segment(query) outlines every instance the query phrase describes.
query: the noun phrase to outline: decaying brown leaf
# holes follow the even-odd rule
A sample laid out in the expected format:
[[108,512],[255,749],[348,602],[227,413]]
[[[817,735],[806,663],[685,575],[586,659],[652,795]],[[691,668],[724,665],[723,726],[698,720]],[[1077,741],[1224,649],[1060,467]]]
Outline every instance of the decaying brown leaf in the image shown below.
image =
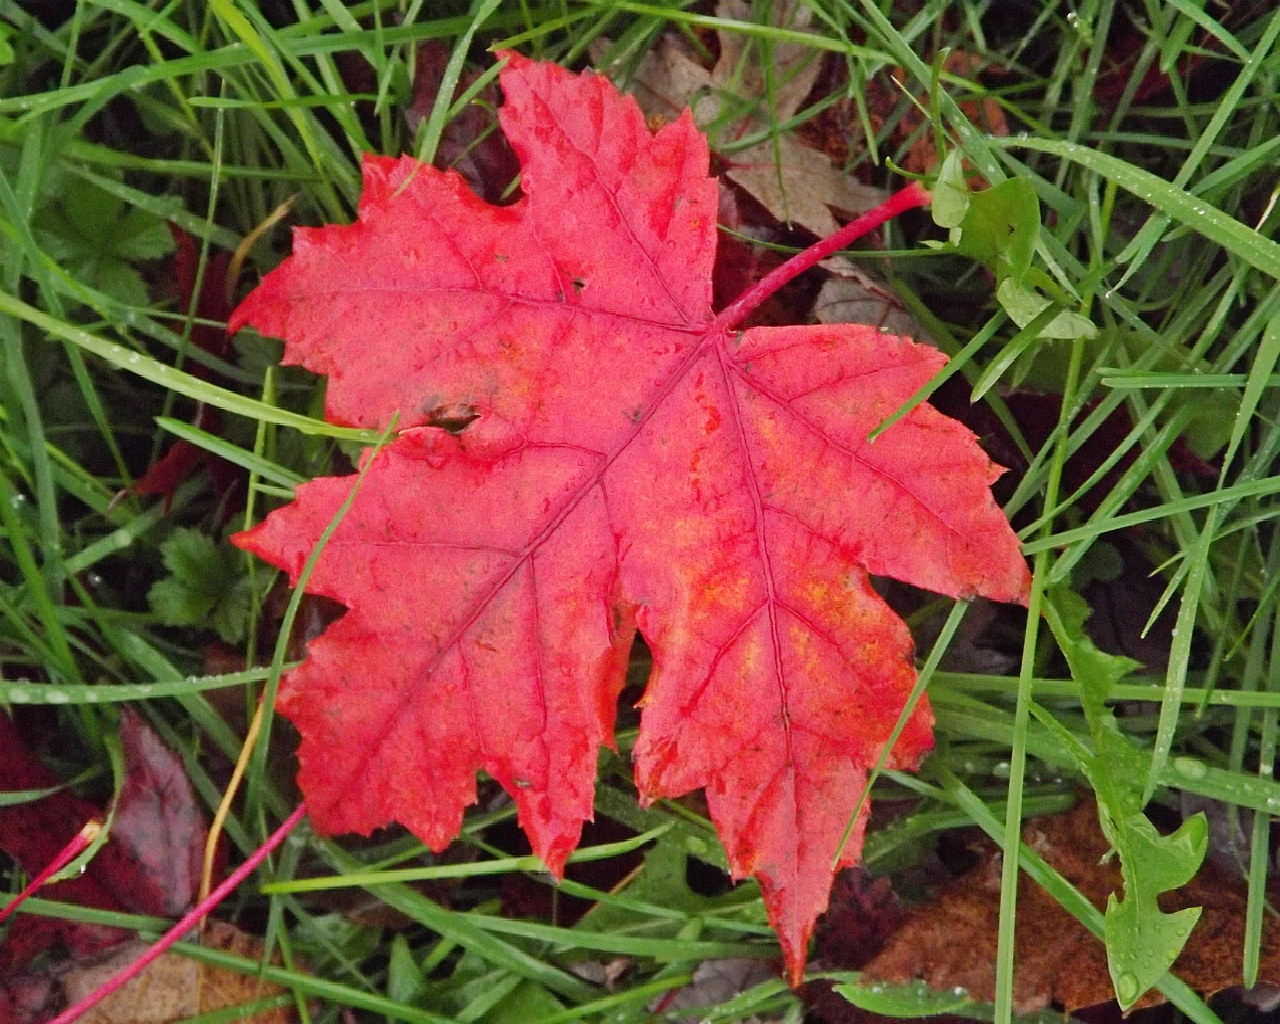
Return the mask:
[[[285,992],[279,985],[195,961],[172,952],[160,956],[142,973],[81,1017],[82,1024],[163,1024],[264,999]],[[6,992],[0,992],[0,1019],[9,1024],[33,1024],[42,1021],[91,994],[146,952],[149,943],[132,939],[90,958],[57,960],[18,979],[6,979],[6,986],[17,986],[6,1001]],[[262,956],[262,941],[228,924],[210,920],[200,944],[255,961]],[[262,1011],[246,1018],[251,1024],[290,1024],[298,1019],[291,1006]]]
[[[886,193],[861,183],[832,164],[828,157],[787,132],[743,149],[732,149],[732,142],[763,132],[770,121],[768,90],[759,48],[740,33],[720,32],[718,37],[720,53],[714,68],[708,71],[682,37],[668,33],[640,60],[633,74],[622,83],[633,93],[646,115],[672,121],[686,106],[691,108],[697,125],[712,134],[714,148],[724,148],[725,176],[751,194],[780,222],[798,225],[823,238],[839,228],[832,210],[855,216],[881,203]],[[821,55],[809,47],[793,44],[775,44],[770,52],[773,87],[772,121],[781,124],[796,114],[812,90],[821,67]],[[773,21],[779,27],[804,31],[812,20],[810,7],[793,2],[774,4]],[[751,21],[751,4],[743,0],[719,0],[716,16],[739,21]],[[608,42],[601,42],[591,51],[598,62],[608,52]]]
[[[935,899],[912,910],[878,956],[864,969],[864,977],[898,984],[917,978],[940,990],[963,986],[976,1000],[993,1001],[1001,864],[999,851],[985,840],[979,847],[981,859],[973,869],[944,886]],[[1056,1003],[1069,1013],[1114,999],[1103,944],[1024,874],[1020,879],[1013,1002],[1017,1013],[1028,1013]],[[1160,897],[1161,908],[1167,912],[1200,905],[1204,911],[1173,972],[1205,996],[1241,984],[1246,898],[1245,883],[1207,862],[1188,886]],[[1109,894],[1122,888],[1117,858],[1105,859],[1109,847],[1099,828],[1094,800],[1083,799],[1069,812],[1029,820],[1022,835],[1025,842],[1083,892],[1101,910]],[[1258,984],[1280,985],[1280,926],[1268,915],[1264,927]],[[1164,1003],[1164,997],[1154,990],[1137,1003],[1137,1008]]]
[[[143,973],[81,1017],[83,1024],[162,1024],[270,997],[285,991],[275,984],[169,953],[158,958]],[[74,970],[63,978],[63,986],[69,1005],[94,991],[144,952],[147,942],[129,942],[95,967]],[[226,923],[209,921],[200,944],[250,959],[259,959],[262,954],[262,941]],[[287,1024],[297,1019],[292,1007],[264,1011],[247,1018],[252,1024]]]
[[885,281],[861,269],[845,258],[837,256],[824,261],[819,265],[833,274],[823,285],[814,303],[813,315],[819,323],[862,323],[877,327],[886,333],[906,335],[928,342],[927,334],[894,293]]

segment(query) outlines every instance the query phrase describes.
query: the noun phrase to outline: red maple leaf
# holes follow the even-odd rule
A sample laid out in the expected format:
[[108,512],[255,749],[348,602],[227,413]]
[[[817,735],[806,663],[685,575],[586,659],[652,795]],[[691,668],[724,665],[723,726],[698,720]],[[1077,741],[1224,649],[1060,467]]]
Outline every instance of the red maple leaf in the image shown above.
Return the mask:
[[[591,814],[598,746],[611,743],[616,704],[636,626],[654,653],[635,756],[637,786],[645,802],[703,787],[735,876],[757,876],[794,980],[799,978],[812,925],[827,903],[838,842],[915,680],[910,633],[868,584],[871,572],[951,595],[1025,602],[1030,580],[1016,540],[988,490],[998,473],[965,428],[922,405],[869,445],[865,436],[946,362],[936,350],[856,324],[733,330],[740,309],[714,316],[710,305],[718,200],[705,141],[687,114],[652,135],[636,105],[604,79],[509,55],[500,123],[521,160],[523,199],[508,208],[487,206],[457,177],[407,159],[366,158],[358,223],[296,231],[293,254],[237,310],[230,323],[287,339],[286,358],[328,375],[328,417],[335,422],[381,428],[398,410],[404,430],[375,457],[355,501],[318,561],[309,588],[348,606],[283,685],[279,705],[301,730],[300,779],[315,826],[325,833],[362,832],[399,820],[435,850],[455,837],[482,768],[510,792],[534,850],[557,877]],[[318,479],[236,543],[297,576],[317,539],[352,489],[350,477]],[[890,760],[911,767],[931,745],[931,712],[919,705]],[[861,852],[861,821],[840,862],[853,863]]]

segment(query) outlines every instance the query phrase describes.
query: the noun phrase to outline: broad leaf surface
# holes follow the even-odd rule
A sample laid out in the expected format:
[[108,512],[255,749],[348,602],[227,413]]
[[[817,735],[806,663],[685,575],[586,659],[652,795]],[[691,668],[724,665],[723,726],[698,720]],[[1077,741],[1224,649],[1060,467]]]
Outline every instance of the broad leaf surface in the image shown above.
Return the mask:
[[[645,802],[703,787],[735,876],[757,876],[794,978],[798,980],[812,923],[826,906],[839,839],[915,679],[910,633],[868,584],[871,572],[951,595],[1025,601],[1029,580],[1016,540],[988,490],[998,473],[963,426],[922,405],[869,446],[865,435],[936,373],[945,360],[936,350],[856,324],[734,330],[710,309],[718,195],[704,140],[687,115],[651,134],[637,106],[605,80],[512,56],[503,74],[502,127],[521,160],[523,199],[503,209],[485,204],[457,177],[407,159],[366,158],[358,222],[295,232],[294,254],[249,297],[230,323],[286,339],[286,358],[328,375],[328,416],[336,422],[379,428],[398,411],[403,432],[377,455],[351,508],[318,561],[309,587],[348,606],[281,688],[281,707],[301,730],[300,779],[317,829],[364,832],[398,820],[437,850],[456,836],[482,768],[510,792],[535,851],[557,875],[591,813],[598,747],[611,743],[616,702],[636,627],[654,652],[635,755],[637,788]],[[297,500],[236,541],[297,577],[314,543],[349,493],[354,478],[328,478],[298,487]],[[921,702],[892,755],[891,764],[912,767],[931,744],[931,711]],[[841,860],[852,864],[861,850],[861,821]]]

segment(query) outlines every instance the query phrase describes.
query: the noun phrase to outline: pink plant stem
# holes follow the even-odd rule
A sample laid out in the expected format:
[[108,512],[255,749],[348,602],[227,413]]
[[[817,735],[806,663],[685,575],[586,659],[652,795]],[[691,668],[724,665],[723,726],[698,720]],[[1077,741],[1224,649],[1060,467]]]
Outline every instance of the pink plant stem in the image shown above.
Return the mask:
[[879,206],[850,222],[834,234],[806,249],[772,271],[741,295],[718,315],[712,325],[712,331],[729,331],[738,325],[762,302],[791,280],[842,248],[907,210],[929,205],[932,195],[918,182],[911,182]]
[[90,1009],[128,983],[196,925],[244,880],[286,837],[306,814],[305,802],[299,805],[262,846],[203,900],[190,911],[138,959],[98,989],[54,1018],[49,1024],[70,1024]]
[[91,818],[64,848],[0,913],[0,923],[8,918],[16,909],[51,877],[69,863],[92,843],[100,833],[103,823]]

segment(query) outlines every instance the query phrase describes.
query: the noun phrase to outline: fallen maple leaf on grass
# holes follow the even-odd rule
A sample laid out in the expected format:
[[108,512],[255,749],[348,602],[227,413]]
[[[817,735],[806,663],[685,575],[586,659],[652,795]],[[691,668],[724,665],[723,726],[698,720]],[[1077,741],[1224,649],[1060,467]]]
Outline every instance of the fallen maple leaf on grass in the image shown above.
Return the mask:
[[[262,282],[231,320],[286,339],[286,359],[329,374],[327,415],[336,422],[382,428],[398,411],[404,430],[371,461],[362,488],[316,564],[309,588],[349,607],[281,687],[280,706],[301,730],[300,779],[317,829],[366,832],[396,819],[437,850],[456,836],[481,768],[510,791],[534,850],[557,876],[592,810],[597,748],[611,743],[616,702],[637,625],[654,653],[635,756],[639,793],[646,802],[703,787],[735,877],[757,876],[793,980],[799,980],[812,923],[825,907],[842,834],[915,681],[910,633],[868,584],[869,571],[951,595],[1025,601],[1030,575],[988,485],[999,474],[964,427],[921,405],[870,446],[865,436],[942,367],[940,352],[860,325],[734,329],[758,294],[714,317],[710,305],[717,199],[706,143],[687,114],[651,135],[636,104],[602,78],[508,55],[500,123],[521,160],[523,198],[511,207],[488,207],[457,177],[407,159],[367,158],[358,223],[296,231],[294,255]],[[352,477],[300,485],[296,501],[235,540],[297,578],[317,539],[352,491]],[[920,702],[889,762],[912,767],[931,744],[931,712]],[[839,861],[857,860],[865,811]]]

